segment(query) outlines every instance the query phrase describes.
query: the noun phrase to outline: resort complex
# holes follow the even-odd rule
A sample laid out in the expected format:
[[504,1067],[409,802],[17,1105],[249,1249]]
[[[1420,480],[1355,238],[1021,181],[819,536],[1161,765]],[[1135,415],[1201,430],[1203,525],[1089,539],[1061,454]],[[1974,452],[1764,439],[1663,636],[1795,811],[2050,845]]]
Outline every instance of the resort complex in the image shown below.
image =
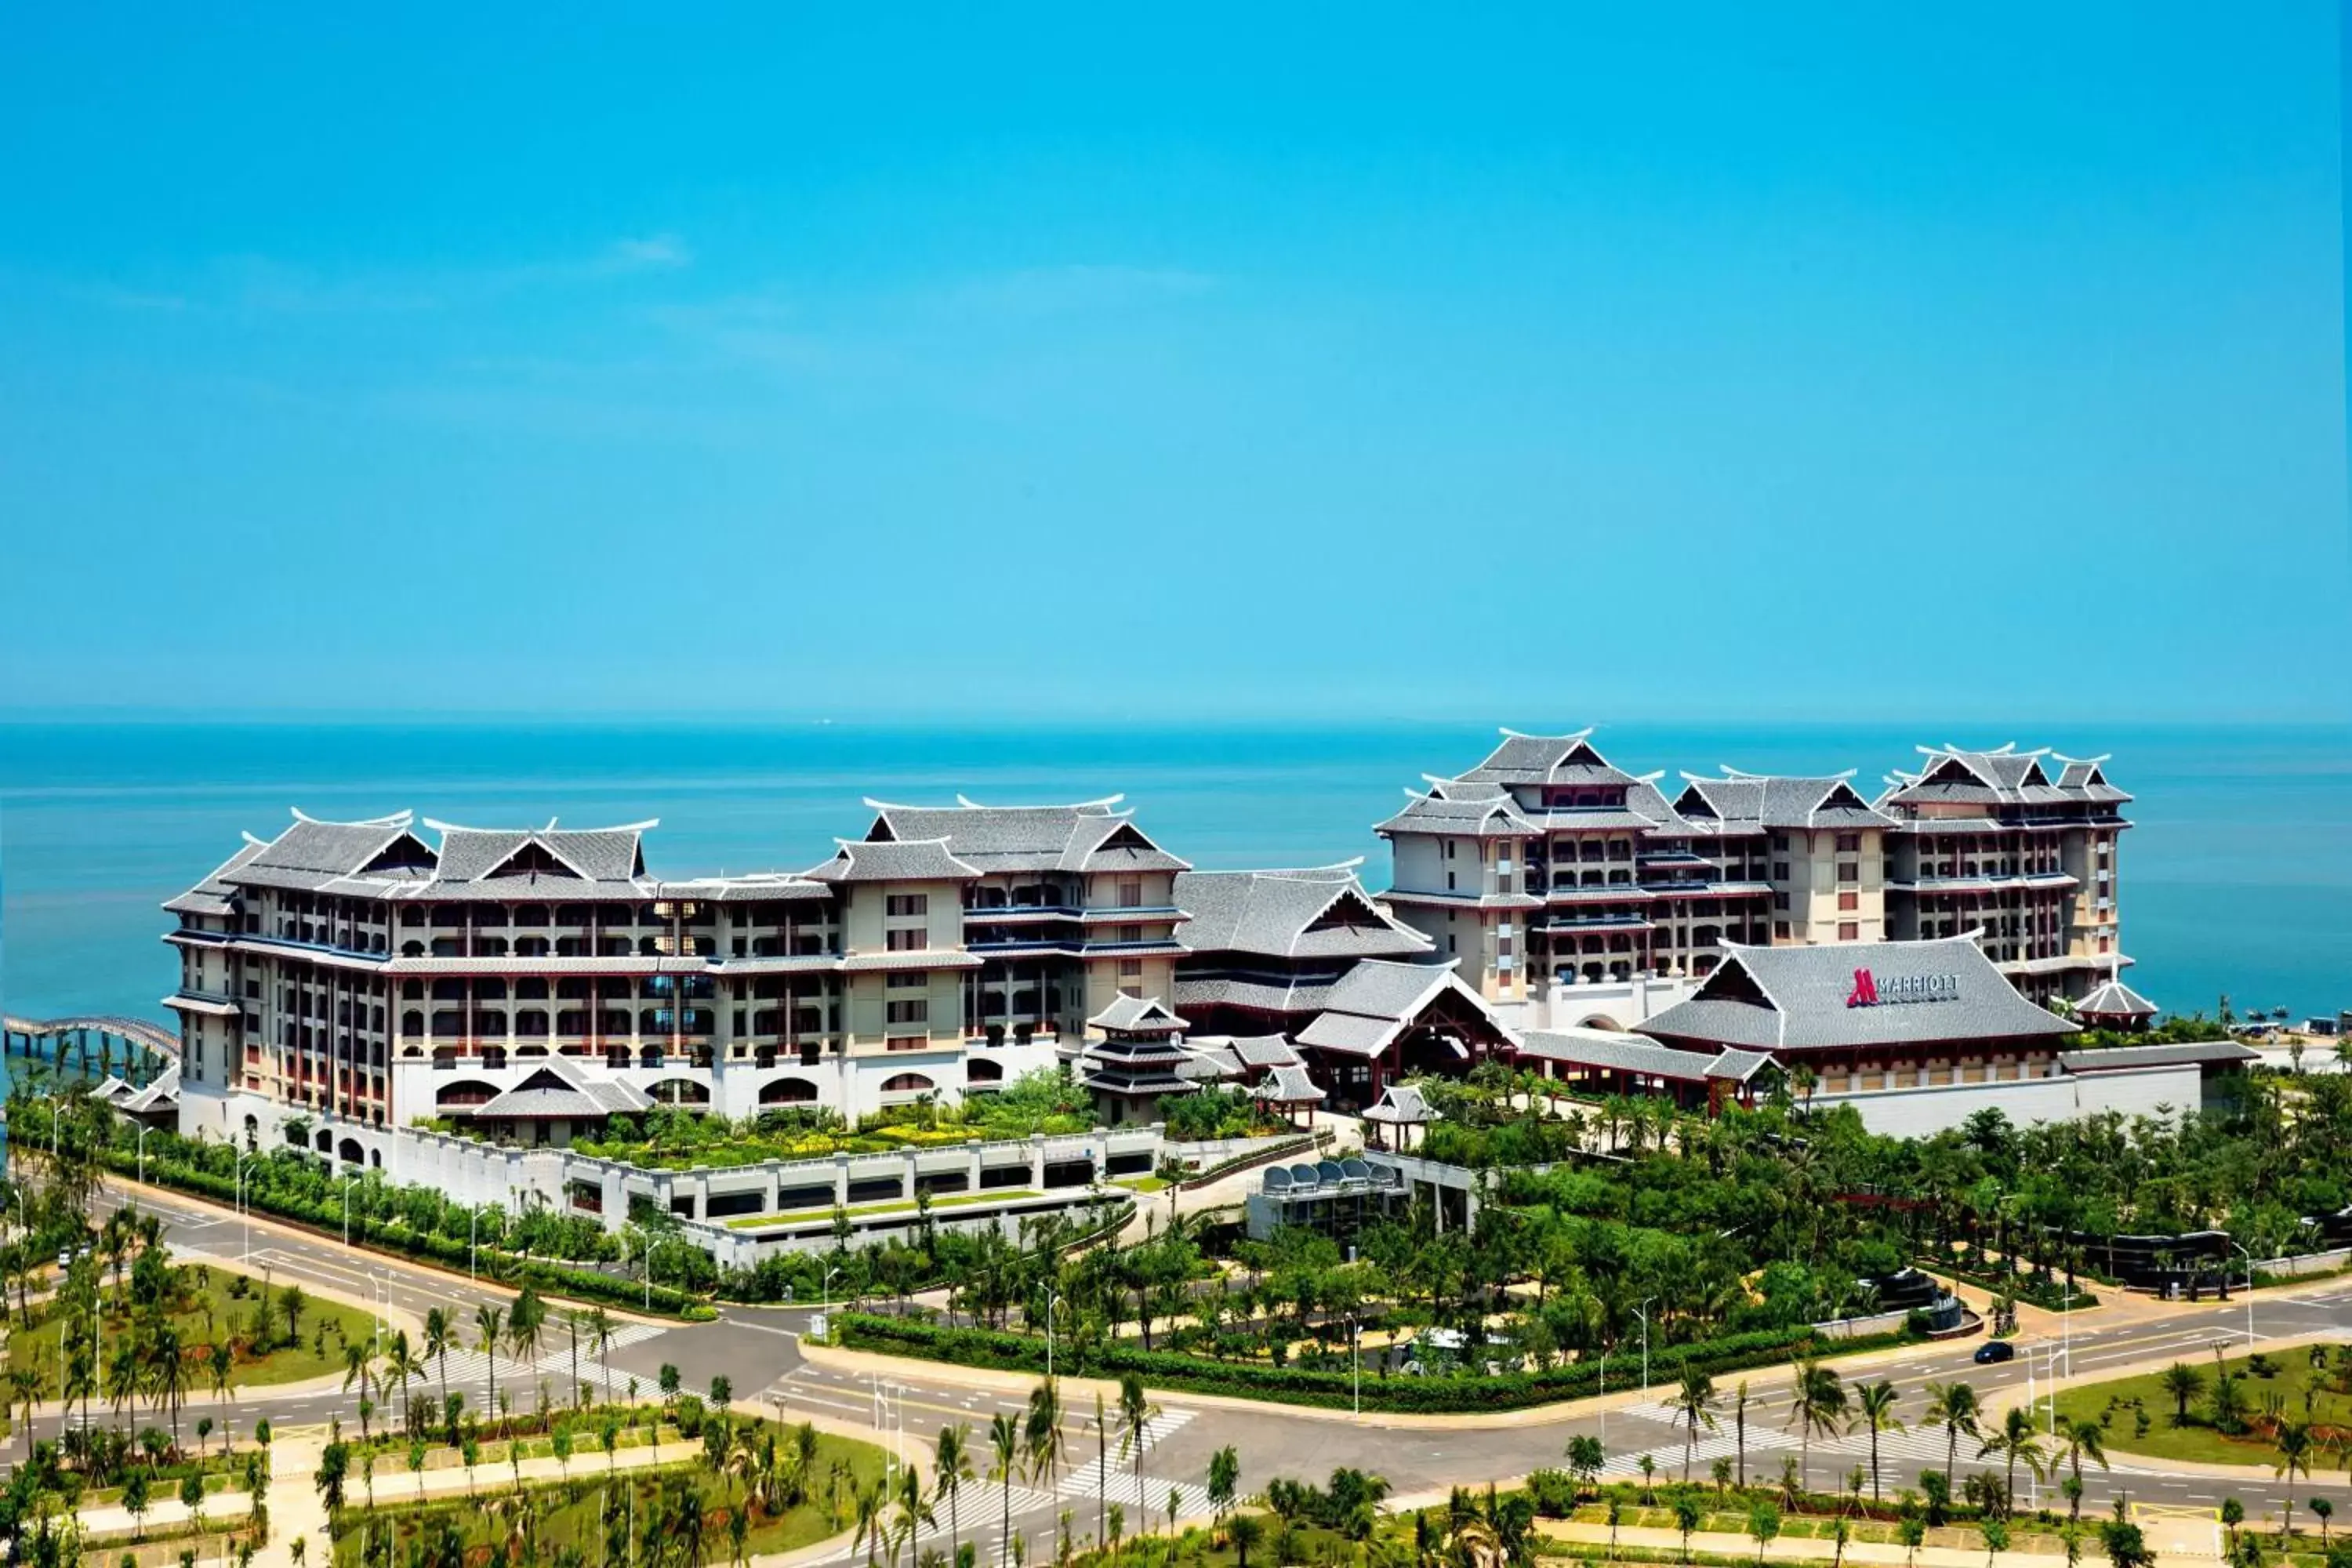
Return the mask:
[[[1220,1086],[1284,1120],[1338,1110],[1395,1117],[1394,1088],[1497,1062],[1595,1090],[1748,1103],[1790,1074],[1890,1129],[1948,1125],[1995,1102],[2025,1121],[2189,1100],[2241,1053],[2227,1044],[2127,1059],[2068,1048],[2077,1022],[2135,1028],[2154,1011],[2121,983],[2115,869],[2123,801],[2096,762],[1937,747],[1868,797],[1847,777],[1690,776],[1670,793],[1604,759],[1588,734],[1506,735],[1487,758],[1458,777],[1433,778],[1377,829],[1393,854],[1389,890],[1370,892],[1355,866],[1203,871],[1161,845],[1117,798],[1050,805],[869,804],[867,828],[804,871],[674,879],[648,869],[649,823],[604,828],[477,829],[399,815],[351,823],[297,818],[272,839],[253,838],[168,909],[179,917],[180,1122],[213,1139],[299,1142],[344,1163],[466,1180],[403,1140],[430,1135],[514,1149],[571,1149],[665,1107],[742,1123],[768,1116],[849,1127],[900,1110],[971,1106],[1034,1073],[1066,1073],[1101,1127],[1156,1123],[1169,1098]],[[669,1206],[699,1219],[710,1205],[680,1190]],[[604,1180],[593,1171],[561,1178],[585,1194]],[[1013,1153],[1007,1172],[1056,1163]]]

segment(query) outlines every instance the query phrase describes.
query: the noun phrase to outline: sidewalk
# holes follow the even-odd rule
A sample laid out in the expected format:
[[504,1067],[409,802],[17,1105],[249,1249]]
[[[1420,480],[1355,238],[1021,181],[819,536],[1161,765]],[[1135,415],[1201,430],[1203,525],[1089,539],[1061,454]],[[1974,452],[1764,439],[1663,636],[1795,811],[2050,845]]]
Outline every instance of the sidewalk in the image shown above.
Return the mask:
[[[1829,1563],[1836,1554],[1835,1543],[1830,1540],[1784,1537],[1774,1540],[1761,1553],[1765,1563]],[[2152,1546],[2161,1557],[2184,1556],[2218,1557],[2218,1541],[2200,1549],[2200,1533],[2158,1530],[2163,1521],[2141,1521]],[[1984,1568],[1989,1556],[1981,1547],[1921,1546],[1915,1556],[1919,1568]],[[1694,1553],[1755,1560],[1758,1544],[1749,1536],[1717,1532],[1693,1534],[1688,1548]],[[1538,1531],[1553,1539],[1607,1547],[1612,1533],[1606,1525],[1541,1518],[1536,1521]],[[1616,1532],[1620,1545],[1654,1550],[1679,1560],[1684,1551],[1683,1537],[1672,1529],[1627,1527]],[[1850,1542],[1843,1552],[1846,1563],[1901,1566],[1915,1560],[1909,1550],[1895,1542]],[[1991,1555],[1992,1568],[2047,1568],[2054,1561],[2063,1562],[2053,1537],[2049,1550],[2011,1550]],[[2209,1520],[2202,1537],[2219,1537]],[[2096,1550],[2095,1542],[2086,1542],[2086,1556]]]

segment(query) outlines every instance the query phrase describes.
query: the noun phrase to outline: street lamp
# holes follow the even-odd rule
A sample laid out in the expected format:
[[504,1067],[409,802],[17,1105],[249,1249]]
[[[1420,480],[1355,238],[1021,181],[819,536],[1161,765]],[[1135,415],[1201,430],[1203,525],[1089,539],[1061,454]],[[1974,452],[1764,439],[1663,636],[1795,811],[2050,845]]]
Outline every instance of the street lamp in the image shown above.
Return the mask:
[[824,1271],[821,1286],[821,1316],[826,1323],[826,1334],[830,1337],[829,1308],[830,1297],[830,1281],[839,1270],[837,1266],[827,1266]]
[[1642,1390],[1646,1394],[1649,1385],[1649,1325],[1646,1315],[1646,1309],[1659,1298],[1654,1296],[1643,1300],[1636,1310],[1636,1314],[1642,1324]]
[[248,1267],[250,1259],[249,1201],[243,1184],[243,1170],[246,1163],[260,1157],[256,1153],[248,1152],[237,1157],[234,1172],[233,1192],[237,1210],[242,1217],[243,1241],[242,1259]]
[[469,1282],[477,1281],[476,1248],[479,1209],[476,1205],[469,1212],[468,1266]]
[[350,1201],[352,1187],[359,1178],[355,1175],[346,1177],[341,1184],[342,1193],[343,1244],[348,1247],[350,1244]]
[[142,1128],[137,1136],[137,1150],[139,1178],[141,1183],[144,1184],[144,1161],[143,1151],[145,1138],[155,1130],[152,1126],[146,1126]]
[[1351,1317],[1349,1321],[1353,1368],[1353,1415],[1360,1418],[1360,1322]]
[[2231,1246],[2240,1252],[2246,1259],[2247,1341],[2250,1352],[2255,1342],[2254,1320],[2253,1316],[2254,1300],[2253,1261],[2248,1249],[2233,1238],[2229,1238]]
[[1050,1286],[1046,1288],[1046,1301],[1045,1322],[1047,1347],[1047,1382],[1049,1386],[1053,1381],[1054,1332],[1053,1326],[1053,1312],[1057,1298],[1055,1291]]

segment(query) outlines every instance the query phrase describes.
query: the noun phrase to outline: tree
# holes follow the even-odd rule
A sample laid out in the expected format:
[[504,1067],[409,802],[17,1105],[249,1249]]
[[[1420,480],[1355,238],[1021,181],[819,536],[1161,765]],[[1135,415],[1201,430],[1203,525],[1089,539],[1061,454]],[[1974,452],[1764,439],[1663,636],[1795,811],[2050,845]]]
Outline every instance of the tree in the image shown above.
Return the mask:
[[288,1338],[290,1342],[299,1338],[300,1321],[308,1306],[308,1299],[299,1285],[289,1283],[278,1294],[278,1302],[280,1313],[285,1317],[288,1326]]
[[1701,1371],[1685,1366],[1681,1375],[1678,1387],[1668,1402],[1669,1407],[1680,1413],[1685,1427],[1685,1457],[1682,1479],[1688,1486],[1694,1447],[1702,1424],[1709,1432],[1718,1429],[1715,1411],[1720,1397],[1710,1377]]
[[2104,1469],[2109,1468],[2104,1447],[2105,1425],[2095,1418],[2077,1418],[2061,1413],[2054,1422],[2059,1448],[2053,1464],[2063,1461],[2069,1468],[2074,1484],[2069,1489],[2070,1519],[2079,1518],[2082,1468],[2085,1457]]
[[1942,1428],[1947,1434],[1948,1456],[1943,1479],[1945,1492],[1948,1494],[1953,1484],[1958,1439],[1964,1435],[1972,1437],[1978,1436],[1981,1405],[1975,1389],[1965,1382],[1955,1381],[1948,1384],[1931,1382],[1926,1385],[1927,1400],[1922,1424]]
[[1906,1425],[1895,1414],[1900,1394],[1891,1381],[1883,1379],[1874,1384],[1857,1385],[1855,1398],[1856,1424],[1866,1428],[1870,1437],[1870,1465],[1873,1501],[1881,1499],[1880,1435],[1884,1432],[1903,1430]]
[[1001,1568],[1010,1565],[1013,1536],[1010,1528],[1010,1486],[1018,1469],[1021,1455],[1021,1431],[1018,1420],[1012,1412],[1000,1410],[993,1415],[988,1431],[992,1459],[986,1479],[1001,1483],[1003,1502],[1000,1537]]
[[2021,1406],[2012,1406],[2005,1413],[2000,1428],[1981,1441],[1977,1457],[1980,1458],[1999,1454],[2004,1461],[2003,1512],[2015,1512],[2014,1477],[2017,1466],[2022,1461],[2036,1479],[2044,1474],[2043,1449],[2034,1428],[2031,1413]]
[[2010,1543],[2010,1531],[2006,1521],[2000,1517],[1989,1515],[1980,1521],[1979,1527],[1987,1550],[1987,1568],[1991,1568],[1996,1553],[2008,1549]]
[[320,1466],[314,1476],[314,1482],[331,1521],[336,1519],[344,1504],[350,1461],[350,1451],[347,1444],[339,1440],[331,1442],[322,1449]]
[[203,1507],[205,1497],[205,1484],[200,1475],[192,1473],[183,1479],[178,1492],[179,1500],[188,1510],[192,1521],[201,1530],[202,1526]]
[[1242,1514],[1234,1516],[1227,1526],[1227,1536],[1236,1554],[1236,1568],[1248,1568],[1250,1552],[1265,1540],[1265,1526],[1255,1515]]
[[1799,1362],[1791,1376],[1792,1396],[1790,1421],[1801,1428],[1800,1482],[1806,1485],[1811,1440],[1817,1434],[1826,1436],[1838,1433],[1847,1406],[1847,1397],[1843,1384],[1834,1370],[1807,1359]]
[[1736,1387],[1735,1397],[1736,1449],[1737,1457],[1737,1485],[1745,1489],[1745,1436],[1748,1409],[1751,1397],[1748,1382],[1744,1379]]
[[1139,1378],[1130,1373],[1121,1378],[1119,1391],[1120,1449],[1122,1458],[1132,1458],[1139,1501],[1143,1498],[1142,1468],[1145,1451],[1151,1436],[1150,1423],[1160,1415],[1160,1408],[1149,1400]]
[[2154,1568],[2156,1557],[2147,1545],[2143,1532],[2138,1526],[2123,1520],[2116,1520],[2104,1525],[2101,1531],[2102,1544],[2113,1568]]
[[484,1303],[477,1307],[475,1318],[478,1338],[477,1347],[486,1356],[488,1402],[493,1410],[496,1406],[496,1354],[506,1331],[504,1311],[494,1305]]
[[1696,1496],[1686,1489],[1675,1497],[1674,1510],[1675,1525],[1681,1536],[1682,1556],[1685,1563],[1691,1561],[1690,1538],[1703,1520],[1703,1510]]
[[423,1472],[427,1456],[425,1442],[421,1438],[413,1438],[408,1447],[406,1457],[407,1468],[415,1479],[419,1502],[424,1501]]
[[934,1494],[947,1502],[950,1514],[951,1560],[961,1555],[959,1500],[963,1486],[974,1478],[969,1447],[971,1428],[965,1423],[951,1423],[941,1429],[935,1444],[934,1467]]
[[436,1306],[428,1310],[424,1321],[423,1355],[436,1363],[444,1403],[447,1398],[446,1357],[457,1337],[451,1316],[446,1308]]
[[126,1479],[121,1496],[122,1506],[134,1521],[134,1541],[143,1538],[143,1520],[151,1506],[148,1471],[134,1468]]
[[1567,1446],[1565,1455],[1570,1473],[1581,1491],[1589,1491],[1595,1484],[1606,1463],[1606,1453],[1598,1437],[1588,1434],[1572,1437]]
[[1759,1500],[1750,1507],[1747,1520],[1747,1533],[1757,1544],[1757,1560],[1760,1564],[1768,1547],[1780,1534],[1781,1520],[1780,1510],[1770,1502]]
[[1049,1489],[1055,1484],[1067,1458],[1066,1439],[1062,1426],[1062,1411],[1056,1385],[1050,1381],[1038,1384],[1031,1392],[1024,1418],[1023,1438],[1029,1473],[1033,1479],[1044,1479]]
[[2187,1363],[2175,1361],[2160,1374],[2159,1383],[2165,1393],[2174,1400],[2176,1407],[2173,1424],[2176,1427],[2187,1426],[2189,1406],[2205,1388],[2205,1377],[2201,1371]]
[[1905,1547],[1906,1568],[1915,1563],[1916,1551],[1925,1540],[1927,1527],[1924,1519],[1917,1515],[1906,1513],[1897,1523],[1896,1541]]
[[2315,1496],[2308,1500],[2308,1507],[2320,1522],[2323,1554],[2329,1549],[2329,1531],[2333,1510],[2332,1500],[2324,1496]]
[[713,1376],[709,1385],[709,1400],[713,1408],[722,1408],[732,1402],[732,1391],[731,1379],[724,1374]]
[[[2283,1477],[2291,1494],[2298,1471],[2308,1479],[2314,1442],[2309,1424],[2298,1422],[2281,1422],[2273,1436],[2278,1458],[2273,1468],[2274,1473]],[[2291,1506],[2286,1514],[2286,1531],[2291,1535],[2294,1530]]]
[[1213,1453],[1209,1463],[1207,1474],[1207,1497],[1213,1508],[1214,1521],[1221,1527],[1236,1500],[1240,1473],[1240,1468],[1236,1448],[1229,1444]]

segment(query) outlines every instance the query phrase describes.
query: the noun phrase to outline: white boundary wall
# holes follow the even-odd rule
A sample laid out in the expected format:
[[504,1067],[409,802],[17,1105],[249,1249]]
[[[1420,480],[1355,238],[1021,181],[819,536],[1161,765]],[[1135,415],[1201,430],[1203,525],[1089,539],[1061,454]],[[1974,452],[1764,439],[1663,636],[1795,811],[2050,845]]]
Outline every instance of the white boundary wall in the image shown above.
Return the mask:
[[1919,1138],[1958,1125],[1979,1110],[2000,1109],[2017,1125],[2069,1120],[2115,1110],[2127,1116],[2196,1109],[2202,1104],[2202,1073],[2192,1064],[2063,1075],[2054,1078],[1815,1094],[1813,1106],[1852,1105],[1873,1133]]

